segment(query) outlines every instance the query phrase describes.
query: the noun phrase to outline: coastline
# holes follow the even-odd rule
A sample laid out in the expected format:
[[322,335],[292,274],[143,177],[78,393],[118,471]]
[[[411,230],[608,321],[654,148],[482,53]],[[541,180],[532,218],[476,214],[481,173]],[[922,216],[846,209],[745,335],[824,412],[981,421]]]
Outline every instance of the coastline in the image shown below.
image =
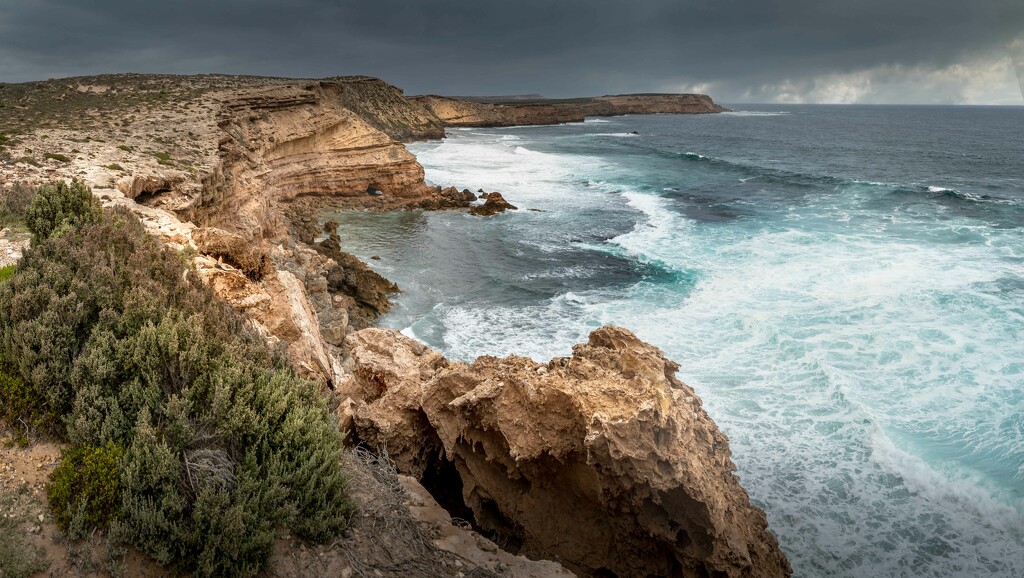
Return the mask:
[[[85,124],[20,132],[2,174],[6,182],[61,178],[83,173],[104,205],[127,207],[168,247],[191,255],[191,264],[212,290],[248,317],[270,343],[284,346],[298,374],[318,381],[343,399],[339,412],[343,428],[355,431],[360,441],[392,453],[402,474],[441,475],[463,487],[463,508],[470,507],[482,529],[514,542],[531,557],[559,556],[575,570],[588,575],[621,563],[618,572],[716,571],[729,576],[786,576],[790,569],[761,512],[749,500],[732,471],[727,441],[701,409],[695,394],[674,377],[675,364],[628,333],[596,332],[572,359],[555,359],[545,365],[515,357],[469,365],[453,363],[394,332],[366,328],[389,307],[387,295],[398,288],[338,247],[335,238],[316,242],[319,215],[327,208],[462,210],[471,202],[463,191],[426,186],[421,165],[400,143],[437,137],[447,126],[506,126],[582,120],[587,114],[713,113],[721,110],[705,95],[629,95],[553,104],[491,104],[429,96],[406,98],[397,88],[367,77],[310,81],[246,78],[240,87],[227,77],[216,79],[193,100],[150,102],[141,97],[132,139],[155,127],[155,140],[119,144],[119,131]],[[593,407],[568,424],[558,420],[563,410],[543,409],[552,401],[519,395],[500,402],[488,418],[466,413],[459,429],[492,428],[517,414],[549,413],[516,448],[483,436],[460,451],[464,438],[442,438],[438,445],[422,444],[452,427],[449,406],[470,393],[484,402],[491,374],[540,383],[568,399]],[[515,495],[507,479],[471,461],[479,443],[488,461],[505,461],[505,471],[523,468],[521,476],[543,465],[546,454],[571,462],[598,447],[558,446],[552,434],[561,430],[572,440],[621,438],[665,455],[665,463],[712,469],[713,475],[696,479],[679,469],[643,474],[652,464],[609,456],[603,467],[580,475],[594,464],[578,462],[568,472],[541,474],[533,480],[540,503],[521,509],[501,496]],[[616,499],[592,495],[586,517],[599,536],[578,532],[567,547],[553,545],[568,528],[543,528],[552,503],[565,501],[553,487],[543,491],[548,476],[568,482],[575,476],[584,494],[597,477]],[[116,83],[141,85],[140,95],[164,91],[181,79],[136,77],[66,80],[71,93],[95,105],[103,95],[128,92]],[[598,400],[578,372],[620,387],[636,387],[644,412]],[[25,152],[56,146],[76,147],[73,159],[23,162]],[[621,413],[624,431],[590,431],[598,407]],[[606,561],[584,544],[611,539],[625,549]],[[184,127],[195,146],[161,150]],[[632,511],[611,535],[606,517],[624,508]],[[648,359],[646,369],[622,369],[629,355]],[[155,119],[169,104],[182,112]],[[656,432],[666,439],[652,442],[646,438]],[[600,470],[619,472],[605,480]],[[693,424],[686,412],[699,416]]]

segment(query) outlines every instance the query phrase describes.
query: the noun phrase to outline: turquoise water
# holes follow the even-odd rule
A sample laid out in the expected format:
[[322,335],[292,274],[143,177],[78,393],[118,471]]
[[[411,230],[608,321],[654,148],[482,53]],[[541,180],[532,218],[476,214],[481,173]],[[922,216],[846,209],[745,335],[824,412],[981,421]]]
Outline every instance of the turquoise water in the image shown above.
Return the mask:
[[680,376],[694,388],[729,439],[742,483],[765,512],[799,576],[1024,576],[1024,109],[1004,107],[752,107],[733,114],[632,116],[562,126],[454,130],[446,141],[411,145],[433,183],[500,191],[523,210],[484,219],[457,213],[342,214],[343,245],[361,257],[381,256],[370,264],[404,288],[395,310],[382,320],[457,359],[516,353],[543,359],[566,354],[594,328],[609,323],[625,326],[681,364]]

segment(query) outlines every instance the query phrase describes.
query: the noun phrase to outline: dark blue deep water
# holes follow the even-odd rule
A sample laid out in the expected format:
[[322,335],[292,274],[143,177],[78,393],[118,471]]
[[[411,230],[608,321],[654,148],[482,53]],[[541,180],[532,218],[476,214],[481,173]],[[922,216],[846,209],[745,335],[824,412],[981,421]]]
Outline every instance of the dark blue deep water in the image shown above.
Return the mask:
[[517,353],[543,359],[566,354],[593,329],[608,322],[629,328],[681,364],[681,377],[697,390],[709,412],[729,437],[741,480],[767,517],[799,576],[1024,576],[1024,108],[951,107],[747,106],[729,114],[629,116],[561,126],[454,130],[446,141],[412,144],[432,183],[500,191],[522,210],[484,219],[460,213],[341,214],[343,245],[361,257],[380,256],[372,265],[403,288],[396,310],[382,320],[457,359]]

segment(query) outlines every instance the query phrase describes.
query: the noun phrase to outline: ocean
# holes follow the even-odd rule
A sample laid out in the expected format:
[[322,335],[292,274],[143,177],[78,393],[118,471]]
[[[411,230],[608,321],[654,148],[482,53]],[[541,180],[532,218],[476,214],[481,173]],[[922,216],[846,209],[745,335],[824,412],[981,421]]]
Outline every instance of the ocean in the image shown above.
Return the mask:
[[627,116],[556,126],[450,130],[447,140],[411,144],[431,183],[500,192],[521,210],[483,219],[458,212],[346,213],[338,214],[343,247],[363,258],[402,288],[395,309],[381,320],[458,360],[515,353],[542,360],[570,354],[570,348],[604,323],[625,326],[681,364],[680,377],[693,387],[730,442],[738,474],[754,502],[762,508],[798,576],[1024,576],[1024,107],[836,106],[739,106],[728,114]]

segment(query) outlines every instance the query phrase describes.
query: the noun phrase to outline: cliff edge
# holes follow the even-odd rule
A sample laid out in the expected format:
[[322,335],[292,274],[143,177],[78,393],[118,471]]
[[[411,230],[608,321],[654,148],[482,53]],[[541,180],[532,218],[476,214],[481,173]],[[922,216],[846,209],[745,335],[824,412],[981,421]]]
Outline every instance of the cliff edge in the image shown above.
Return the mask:
[[556,559],[581,576],[682,576],[763,577],[788,576],[791,570],[760,509],[752,505],[736,477],[727,440],[704,410],[694,391],[675,377],[678,366],[625,329],[607,326],[592,332],[587,343],[574,346],[572,356],[539,363],[524,357],[481,357],[471,364],[449,362],[439,354],[392,330],[368,329],[353,334],[345,342],[354,362],[351,377],[338,390],[350,396],[341,407],[360,441],[390,454],[402,472],[415,476],[453,511],[466,512],[478,529],[530,558]]
[[410,101],[422,107],[438,118],[445,126],[460,127],[489,127],[554,124],[584,121],[586,117],[596,117],[632,114],[706,114],[722,112],[728,110],[714,103],[710,96],[697,94],[628,94],[572,99],[540,99],[528,101],[514,100],[504,102],[482,101],[433,95],[411,97]]

